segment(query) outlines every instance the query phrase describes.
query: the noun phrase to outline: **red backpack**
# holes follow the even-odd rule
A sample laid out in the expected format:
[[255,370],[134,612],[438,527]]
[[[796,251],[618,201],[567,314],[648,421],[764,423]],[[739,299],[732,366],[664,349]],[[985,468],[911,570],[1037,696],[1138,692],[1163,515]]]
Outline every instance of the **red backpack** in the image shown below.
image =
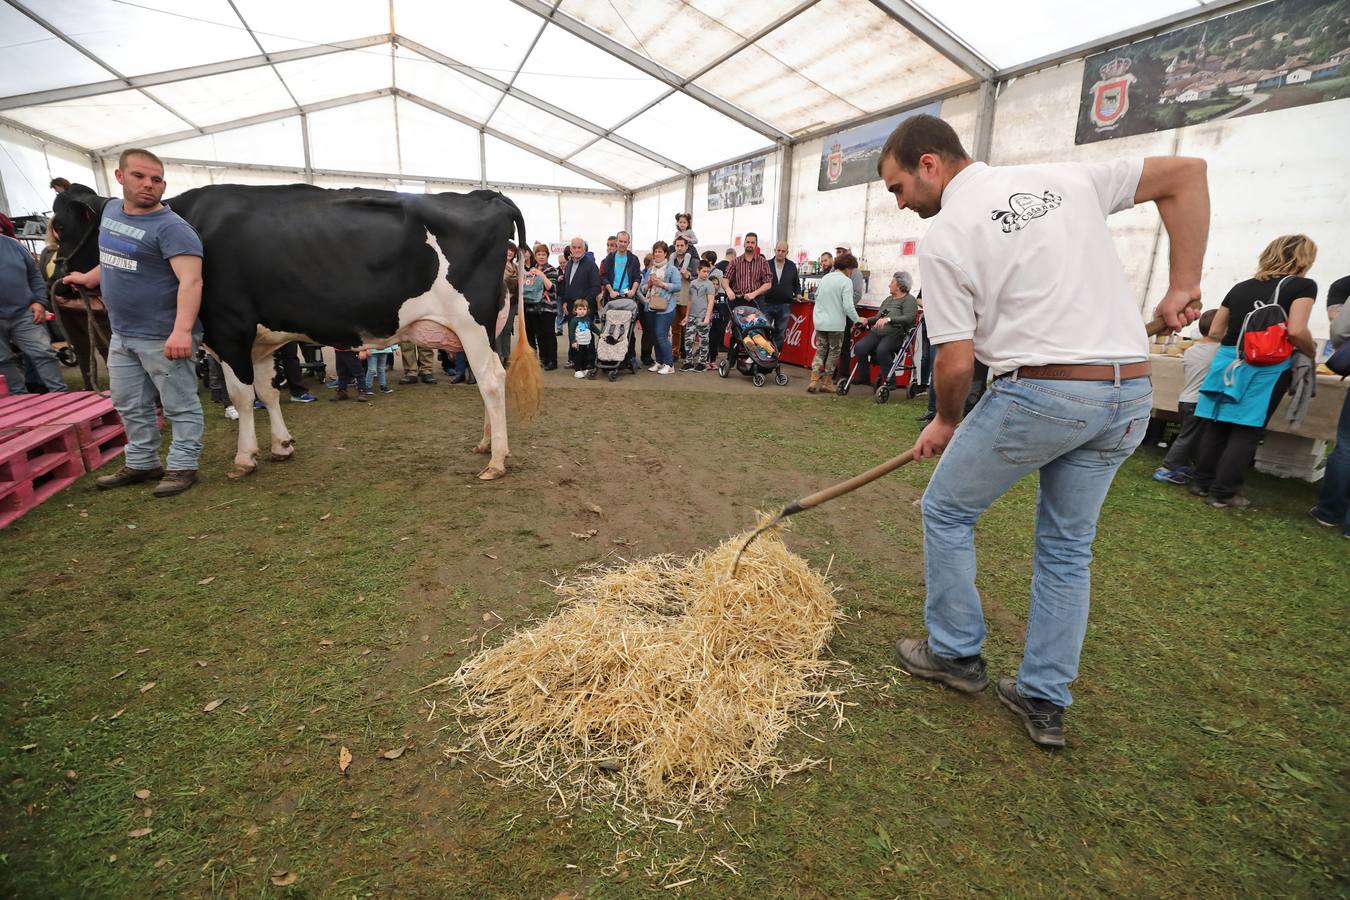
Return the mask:
[[1270,300],[1266,302],[1258,301],[1254,307],[1244,318],[1237,342],[1238,359],[1254,366],[1268,366],[1287,361],[1293,352],[1293,346],[1289,338],[1287,314],[1279,304],[1278,297],[1281,286],[1289,275],[1278,282]]

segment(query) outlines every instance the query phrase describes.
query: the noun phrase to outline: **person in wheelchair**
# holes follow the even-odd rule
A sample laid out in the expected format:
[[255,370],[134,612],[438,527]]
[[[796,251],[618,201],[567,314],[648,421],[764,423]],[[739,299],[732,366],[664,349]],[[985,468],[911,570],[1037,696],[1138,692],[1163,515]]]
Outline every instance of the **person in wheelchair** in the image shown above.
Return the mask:
[[853,345],[852,354],[858,365],[854,384],[871,385],[871,363],[880,366],[880,378],[884,378],[910,329],[914,326],[918,311],[918,303],[910,293],[913,280],[910,272],[902,270],[895,272],[889,286],[889,295],[882,303],[876,315],[864,321],[870,331]]

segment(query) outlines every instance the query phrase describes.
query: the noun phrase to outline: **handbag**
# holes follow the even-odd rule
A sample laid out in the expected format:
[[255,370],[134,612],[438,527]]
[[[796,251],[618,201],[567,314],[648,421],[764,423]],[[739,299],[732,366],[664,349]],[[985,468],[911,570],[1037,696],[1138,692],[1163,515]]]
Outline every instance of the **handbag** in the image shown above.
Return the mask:
[[1267,366],[1287,361],[1292,354],[1293,346],[1289,338],[1287,315],[1278,302],[1279,289],[1289,276],[1285,276],[1277,284],[1269,302],[1258,302],[1244,318],[1238,339],[1238,349],[1241,360],[1253,366]]
[[[649,311],[660,313],[667,311],[670,307],[670,299],[666,290],[660,289],[654,290],[649,287],[647,300]],[[668,263],[665,270],[662,274],[663,280],[668,281],[669,272],[674,267]]]

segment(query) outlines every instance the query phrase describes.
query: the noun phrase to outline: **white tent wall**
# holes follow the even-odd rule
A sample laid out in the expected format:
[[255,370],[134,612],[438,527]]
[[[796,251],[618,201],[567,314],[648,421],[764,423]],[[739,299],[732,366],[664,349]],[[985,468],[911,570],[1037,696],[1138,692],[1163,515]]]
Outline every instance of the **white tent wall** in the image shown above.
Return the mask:
[[[749,232],[755,232],[765,253],[770,255],[775,241],[778,201],[779,154],[772,153],[763,157],[765,163],[762,202],[728,209],[708,210],[709,174],[705,172],[695,177],[693,196],[693,228],[699,239],[699,251],[716,250],[720,258],[728,246],[741,250],[734,242]],[[662,233],[669,239],[674,229],[672,220],[662,225],[670,231]]]
[[[1326,336],[1325,291],[1331,281],[1350,273],[1350,218],[1344,213],[1350,201],[1350,183],[1337,175],[1344,169],[1345,147],[1350,144],[1350,100],[1331,101],[1177,129],[1083,145],[1073,144],[1084,63],[1075,62],[1012,81],[998,97],[991,162],[1006,165],[1051,160],[1090,161],[1149,155],[1194,155],[1208,160],[1212,209],[1210,237],[1201,284],[1206,308],[1216,307],[1233,284],[1252,275],[1260,252],[1271,238],[1288,233],[1305,233],[1319,245],[1318,260],[1309,275],[1319,282],[1320,297],[1310,325],[1315,336]],[[1135,288],[1142,312],[1149,313],[1166,288],[1169,247],[1152,203],[1110,217],[1110,227],[1131,285]]]
[[95,178],[90,159],[68,148],[41,140],[23,131],[0,125],[0,178],[7,207],[2,211],[11,216],[50,213],[54,192],[47,186],[52,178],[58,177],[95,187]]
[[[672,242],[675,230],[674,217],[676,213],[685,211],[685,181],[679,180],[633,195],[632,247],[643,257],[657,239]],[[699,216],[695,215],[695,231],[698,232]]]
[[[595,255],[597,265],[605,255],[604,237],[623,228],[625,213],[625,198],[621,195],[571,195],[561,194],[559,198],[559,216],[562,239],[570,241],[572,237],[579,236],[589,243],[589,248]],[[527,232],[532,233],[530,224],[527,218]]]

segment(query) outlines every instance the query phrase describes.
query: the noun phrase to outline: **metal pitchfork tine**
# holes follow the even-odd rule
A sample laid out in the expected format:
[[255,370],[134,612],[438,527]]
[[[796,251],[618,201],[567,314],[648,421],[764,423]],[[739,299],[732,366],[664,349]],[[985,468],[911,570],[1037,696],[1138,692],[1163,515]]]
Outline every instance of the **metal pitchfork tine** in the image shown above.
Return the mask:
[[[812,508],[857,489],[913,461],[915,457],[912,449],[843,482],[789,503],[768,522],[756,529],[740,548],[734,560],[731,575],[735,577],[741,558],[752,542],[765,532],[775,527],[787,518],[799,512]],[[1147,324],[1146,332],[1150,337],[1162,332],[1167,327],[1164,318],[1159,315]],[[1201,304],[1198,300],[1187,305],[1188,310],[1198,310]]]

